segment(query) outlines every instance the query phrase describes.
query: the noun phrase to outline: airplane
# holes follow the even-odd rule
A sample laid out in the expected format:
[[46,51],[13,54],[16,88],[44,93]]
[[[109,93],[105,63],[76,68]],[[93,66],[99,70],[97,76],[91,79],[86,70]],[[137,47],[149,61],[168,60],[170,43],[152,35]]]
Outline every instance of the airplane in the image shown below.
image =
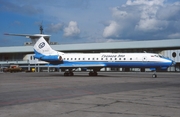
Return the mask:
[[163,56],[156,53],[66,53],[57,51],[51,48],[47,41],[50,37],[50,35],[40,34],[6,34],[4,35],[19,36],[25,36],[26,38],[30,38],[31,40],[34,44],[34,53],[35,53],[34,57],[37,59],[44,61],[49,62],[49,65],[55,66],[60,69],[66,69],[64,73],[64,76],[74,76],[74,75],[73,71],[78,68],[86,69],[90,69],[89,76],[97,76],[98,74],[97,72],[101,69],[105,67],[109,67],[128,68],[149,68],[154,71],[155,71],[152,75],[153,79],[157,77],[156,72],[156,70],[167,70],[168,67],[175,65],[174,61],[168,58]]

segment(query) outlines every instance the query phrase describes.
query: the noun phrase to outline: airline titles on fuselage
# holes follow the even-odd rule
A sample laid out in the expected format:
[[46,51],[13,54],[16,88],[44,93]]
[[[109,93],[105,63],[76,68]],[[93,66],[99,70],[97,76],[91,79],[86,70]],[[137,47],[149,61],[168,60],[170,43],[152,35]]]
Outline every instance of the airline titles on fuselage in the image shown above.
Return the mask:
[[117,58],[124,57],[126,56],[121,54],[117,55],[105,55],[105,54],[100,57],[105,58],[109,58],[107,57],[113,58]]

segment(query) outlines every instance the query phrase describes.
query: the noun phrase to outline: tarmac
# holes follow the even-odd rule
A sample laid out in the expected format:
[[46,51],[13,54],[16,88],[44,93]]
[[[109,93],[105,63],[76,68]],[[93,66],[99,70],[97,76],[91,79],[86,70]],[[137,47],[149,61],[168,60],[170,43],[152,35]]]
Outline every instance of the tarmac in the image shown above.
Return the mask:
[[69,117],[180,117],[180,73],[176,73],[166,72],[157,73],[157,78],[152,78],[152,72],[98,72],[99,76],[91,77],[93,76],[88,76],[88,72],[75,72],[74,75],[76,76],[71,76],[65,77],[62,72],[54,72],[46,73],[48,72],[34,73],[0,73],[0,117]]

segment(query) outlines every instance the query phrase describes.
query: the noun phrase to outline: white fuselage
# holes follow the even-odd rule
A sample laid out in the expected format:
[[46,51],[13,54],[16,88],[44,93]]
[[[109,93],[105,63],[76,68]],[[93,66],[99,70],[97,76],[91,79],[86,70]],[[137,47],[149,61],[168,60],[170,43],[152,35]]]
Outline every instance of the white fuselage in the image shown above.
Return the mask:
[[102,64],[107,67],[141,67],[148,68],[165,67],[170,67],[168,66],[172,65],[172,60],[168,59],[157,54],[151,53],[95,53],[83,54],[75,53],[71,54],[66,53],[62,54],[61,52],[61,54],[63,61],[64,64],[85,64],[90,63],[88,64],[93,64],[102,65]]

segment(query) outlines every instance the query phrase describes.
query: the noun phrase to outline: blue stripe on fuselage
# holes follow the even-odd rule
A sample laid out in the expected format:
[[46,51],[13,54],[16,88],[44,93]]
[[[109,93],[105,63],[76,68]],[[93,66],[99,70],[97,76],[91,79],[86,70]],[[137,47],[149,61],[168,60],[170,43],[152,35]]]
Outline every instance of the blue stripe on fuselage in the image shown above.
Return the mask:
[[136,68],[143,67],[149,68],[156,67],[167,67],[171,66],[172,63],[170,62],[162,62],[154,61],[156,62],[151,62],[147,61],[149,62],[135,61],[116,61],[112,62],[106,61],[63,61],[63,64],[69,64],[67,65],[74,64],[83,64],[81,65],[86,64],[84,65],[89,64],[104,64],[104,67],[133,67],[131,68],[135,67],[133,68],[138,67]]

